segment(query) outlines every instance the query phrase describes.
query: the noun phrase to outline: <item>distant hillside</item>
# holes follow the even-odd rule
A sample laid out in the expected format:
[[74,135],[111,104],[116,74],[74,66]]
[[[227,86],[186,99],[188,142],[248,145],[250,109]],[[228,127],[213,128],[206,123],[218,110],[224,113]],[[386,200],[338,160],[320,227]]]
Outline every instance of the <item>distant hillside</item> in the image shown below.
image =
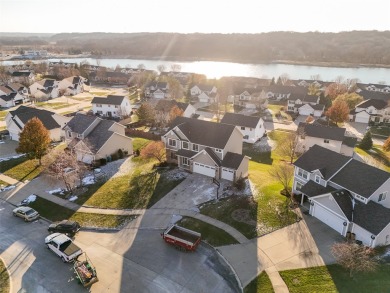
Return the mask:
[[[328,33],[310,32],[306,33],[286,32],[276,32],[257,34],[197,34],[155,33],[71,33],[55,34],[48,39],[39,37],[39,41],[45,41],[57,44],[53,47],[59,50],[65,49],[79,49],[83,51],[90,51],[97,55],[116,57],[141,58],[162,58],[178,60],[224,60],[228,61],[262,63],[278,61],[280,62],[319,63],[342,63],[357,64],[390,65],[390,31],[381,32],[375,31],[351,31],[353,32]],[[0,45],[4,38],[0,37]]]

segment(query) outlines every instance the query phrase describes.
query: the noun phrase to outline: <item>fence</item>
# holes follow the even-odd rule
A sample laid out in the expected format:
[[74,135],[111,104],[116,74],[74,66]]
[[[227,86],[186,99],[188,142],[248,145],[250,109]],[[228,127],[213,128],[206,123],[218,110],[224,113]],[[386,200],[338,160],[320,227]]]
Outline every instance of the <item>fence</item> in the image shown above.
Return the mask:
[[128,128],[129,129],[125,129],[125,132],[126,136],[134,137],[138,137],[147,139],[157,141],[161,140],[161,136],[156,134],[139,130]]

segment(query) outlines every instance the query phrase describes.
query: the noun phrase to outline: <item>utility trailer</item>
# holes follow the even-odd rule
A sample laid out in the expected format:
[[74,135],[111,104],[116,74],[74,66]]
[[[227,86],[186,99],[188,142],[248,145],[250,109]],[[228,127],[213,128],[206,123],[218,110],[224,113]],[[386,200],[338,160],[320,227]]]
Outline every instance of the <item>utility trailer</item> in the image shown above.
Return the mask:
[[201,234],[197,232],[187,229],[176,225],[172,225],[166,229],[161,235],[164,241],[172,245],[177,249],[181,251],[195,251],[201,240]]

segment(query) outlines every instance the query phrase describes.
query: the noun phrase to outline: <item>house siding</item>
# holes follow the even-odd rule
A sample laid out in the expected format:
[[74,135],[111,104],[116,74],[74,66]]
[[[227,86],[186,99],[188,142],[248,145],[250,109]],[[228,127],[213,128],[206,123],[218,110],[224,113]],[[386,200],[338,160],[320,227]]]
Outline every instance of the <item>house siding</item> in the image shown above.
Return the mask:
[[232,133],[232,134],[227,142],[223,151],[224,155],[225,154],[228,152],[242,154],[242,143],[243,137],[241,132],[236,127]]
[[95,159],[97,159],[104,158],[113,154],[113,153],[117,153],[117,152],[120,148],[122,151],[126,151],[130,154],[134,153],[133,152],[132,140],[130,137],[126,137],[116,133],[113,133],[113,134],[109,139],[97,153],[96,152]]
[[[376,202],[382,205],[387,208],[390,208],[390,179],[389,179],[376,190],[368,199]],[[387,194],[386,199],[379,202],[379,195],[384,192],[386,192],[387,190]]]
[[375,246],[384,245],[389,245],[390,243],[390,222],[376,237],[374,244]]
[[330,140],[329,139],[329,143],[325,143],[324,140],[324,138],[320,138],[308,136],[306,134],[305,139],[300,139],[303,148],[304,145],[304,150],[306,151],[310,149],[312,146],[316,144],[320,146],[339,153],[341,152],[342,141]]
[[249,158],[245,156],[240,165],[237,169],[235,173],[235,177],[234,180],[238,180],[240,177],[243,178],[247,178],[248,176]]
[[371,233],[358,225],[355,223],[353,223],[351,233],[355,233],[356,235],[356,240],[358,240],[362,241],[364,245],[370,246],[373,244],[373,240],[371,238]]

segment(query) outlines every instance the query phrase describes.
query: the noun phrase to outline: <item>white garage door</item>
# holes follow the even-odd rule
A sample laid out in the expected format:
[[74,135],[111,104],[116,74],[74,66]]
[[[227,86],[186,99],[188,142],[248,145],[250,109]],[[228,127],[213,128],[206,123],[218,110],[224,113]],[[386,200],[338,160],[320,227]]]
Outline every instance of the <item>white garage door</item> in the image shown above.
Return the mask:
[[356,116],[355,118],[355,122],[364,123],[368,123],[369,117],[362,117]]
[[19,133],[9,132],[10,138],[10,139],[15,141],[19,141]]
[[193,172],[196,173],[197,173],[205,175],[211,177],[215,177],[215,167],[194,162]]
[[234,171],[230,169],[224,168],[222,168],[222,171],[221,178],[224,179],[231,181],[235,180],[234,179]]
[[343,228],[344,228],[343,224],[344,220],[341,219],[321,206],[315,203],[313,207],[313,210],[312,215],[317,218],[321,221],[340,233],[341,235],[343,232]]

